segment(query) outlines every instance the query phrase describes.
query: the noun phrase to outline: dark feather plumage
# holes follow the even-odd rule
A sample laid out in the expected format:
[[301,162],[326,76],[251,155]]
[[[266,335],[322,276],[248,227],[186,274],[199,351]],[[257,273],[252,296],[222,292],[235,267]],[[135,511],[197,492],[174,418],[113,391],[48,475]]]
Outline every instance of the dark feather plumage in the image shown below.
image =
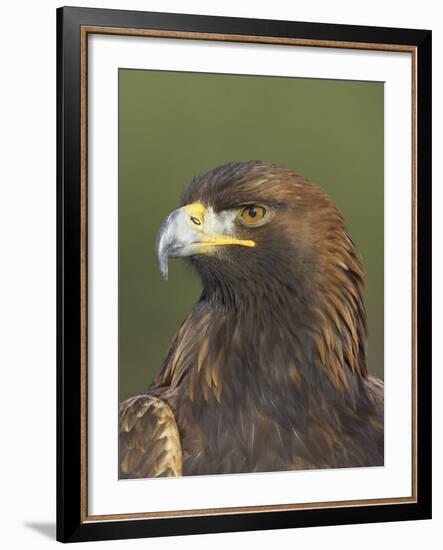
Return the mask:
[[[145,394],[121,404],[120,477],[148,477],[160,475],[185,475],[367,466],[382,466],[384,458],[383,413],[383,382],[368,374],[366,364],[366,322],[362,291],[365,274],[340,212],[320,189],[303,177],[281,167],[255,161],[226,164],[193,179],[182,197],[182,204],[200,202],[218,211],[253,202],[271,206],[276,213],[271,223],[253,229],[241,228],[243,238],[257,240],[256,248],[227,247],[216,255],[197,255],[190,259],[200,275],[204,287],[200,299],[178,330],[160,373]],[[159,413],[161,409],[169,424],[169,431],[160,429]]]

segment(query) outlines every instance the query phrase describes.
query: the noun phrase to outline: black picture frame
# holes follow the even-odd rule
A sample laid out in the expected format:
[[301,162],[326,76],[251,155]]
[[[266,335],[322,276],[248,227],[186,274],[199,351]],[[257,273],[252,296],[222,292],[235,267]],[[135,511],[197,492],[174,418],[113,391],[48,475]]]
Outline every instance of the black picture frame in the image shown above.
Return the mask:
[[[57,9],[57,540],[67,542],[255,530],[423,519],[431,518],[431,31],[406,29],[267,20],[65,7]],[[82,263],[81,246],[83,197],[81,187],[82,126],[81,113],[81,28],[90,26],[126,29],[147,29],[165,31],[325,41],[325,45],[333,46],[335,42],[408,46],[416,52],[416,217],[416,354],[417,360],[416,383],[416,482],[417,490],[415,502],[289,510],[153,518],[87,521],[82,512],[82,462],[85,452],[82,436],[82,403],[85,380],[80,367],[82,359],[82,328],[81,305]]]

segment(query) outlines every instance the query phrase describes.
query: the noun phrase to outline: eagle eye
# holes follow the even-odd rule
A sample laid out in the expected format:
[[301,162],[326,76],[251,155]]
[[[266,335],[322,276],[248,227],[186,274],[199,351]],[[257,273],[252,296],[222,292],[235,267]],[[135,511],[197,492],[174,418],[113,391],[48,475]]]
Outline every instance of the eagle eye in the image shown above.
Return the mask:
[[239,219],[244,225],[249,226],[255,226],[262,225],[266,221],[267,217],[267,210],[264,206],[258,205],[247,205],[240,210],[239,215]]

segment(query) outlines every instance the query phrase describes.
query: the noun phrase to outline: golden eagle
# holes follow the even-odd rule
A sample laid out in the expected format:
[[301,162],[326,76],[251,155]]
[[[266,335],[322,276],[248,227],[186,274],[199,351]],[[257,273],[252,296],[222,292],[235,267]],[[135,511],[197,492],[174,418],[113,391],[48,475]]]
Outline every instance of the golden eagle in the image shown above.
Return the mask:
[[367,329],[362,292],[364,273],[353,242],[346,229],[342,215],[327,196],[309,180],[285,168],[258,161],[228,163],[193,178],[182,196],[181,207],[170,214],[160,227],[155,245],[161,272],[167,278],[169,257],[188,258],[198,272],[203,288],[200,298],[178,330],[159,374],[147,391],[120,404],[119,477],[128,478],[371,466],[384,464],[383,405],[383,382],[368,374],[366,362]]

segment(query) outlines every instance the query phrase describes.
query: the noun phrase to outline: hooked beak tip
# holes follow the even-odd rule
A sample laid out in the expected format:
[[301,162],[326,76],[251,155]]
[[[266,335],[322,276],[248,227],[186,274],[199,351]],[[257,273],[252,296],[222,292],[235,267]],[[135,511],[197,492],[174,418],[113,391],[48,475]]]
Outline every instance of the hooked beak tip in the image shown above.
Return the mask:
[[155,249],[156,256],[159,267],[160,272],[164,280],[167,281],[168,279],[168,248],[163,241],[163,233],[164,225],[163,223],[157,236],[156,242]]
[[168,264],[166,259],[166,261],[162,266],[160,263],[160,271],[163,278],[166,283],[168,280]]
[[160,272],[164,280],[167,281],[168,279],[168,252],[167,250],[163,250],[162,247],[157,246],[156,251],[157,260],[159,267]]

